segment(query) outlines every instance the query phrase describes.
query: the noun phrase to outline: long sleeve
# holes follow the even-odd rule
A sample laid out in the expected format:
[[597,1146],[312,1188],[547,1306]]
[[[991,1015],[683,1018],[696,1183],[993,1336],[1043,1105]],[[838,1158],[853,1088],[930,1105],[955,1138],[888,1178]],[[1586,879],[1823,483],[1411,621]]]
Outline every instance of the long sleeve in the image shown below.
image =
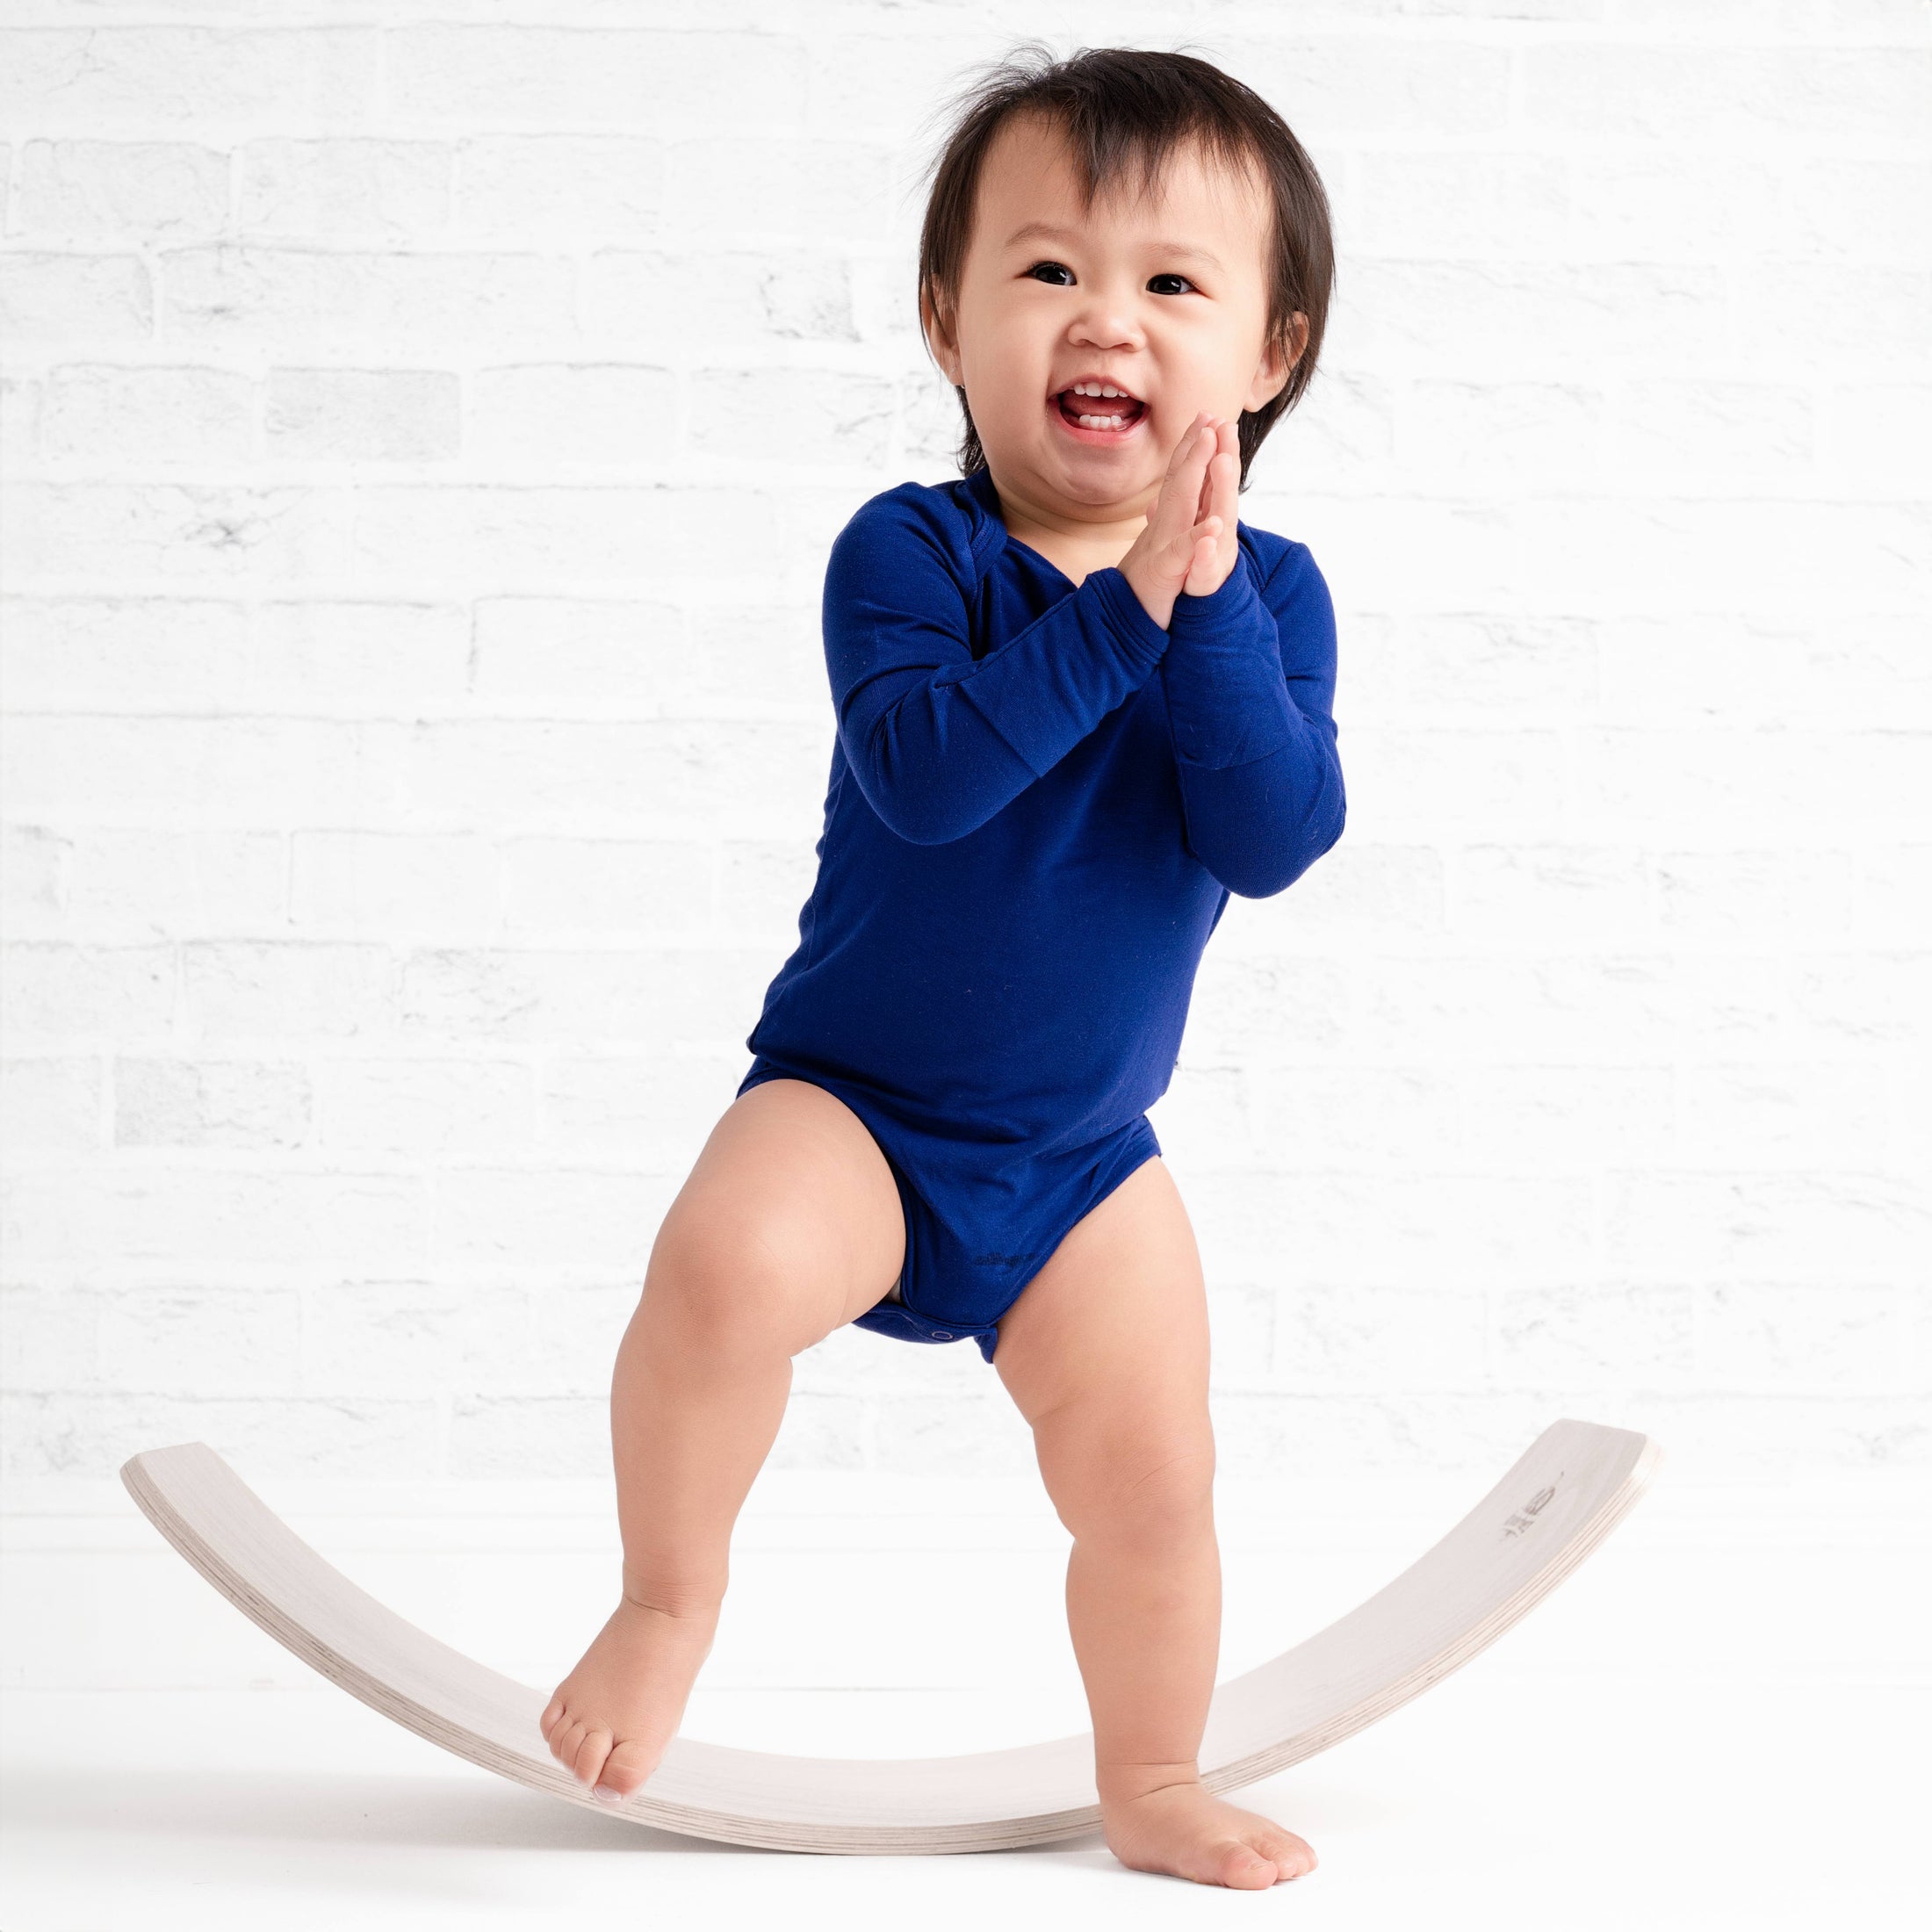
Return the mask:
[[975,831],[1057,762],[1143,684],[1157,667],[1169,643],[1117,568],[1096,571],[1034,622],[974,660],[965,592],[941,533],[890,492],[863,507],[834,540],[825,578],[823,612],[825,652],[842,752],[864,796],[888,829],[914,844],[946,844]]
[[1332,711],[1337,662],[1335,616],[1328,588],[1305,545],[1293,544],[1278,562],[1260,593],[1244,551],[1222,586],[1209,596],[1178,595],[1161,669],[1168,696],[1188,847],[1231,892],[1248,898],[1266,898],[1284,890],[1338,840],[1345,819],[1345,795]]

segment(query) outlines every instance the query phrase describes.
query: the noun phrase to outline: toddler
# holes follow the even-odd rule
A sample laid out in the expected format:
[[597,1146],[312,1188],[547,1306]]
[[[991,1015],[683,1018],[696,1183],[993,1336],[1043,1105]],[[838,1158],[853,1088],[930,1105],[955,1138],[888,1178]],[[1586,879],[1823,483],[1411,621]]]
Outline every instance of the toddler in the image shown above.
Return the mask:
[[1333,606],[1308,548],[1236,520],[1253,451],[1313,373],[1334,271],[1320,178],[1290,131],[1257,96],[1208,62],[1179,54],[1101,48],[1060,61],[1008,59],[970,91],[939,160],[922,229],[919,298],[926,341],[966,413],[959,480],[890,488],[861,505],[831,547],[822,616],[836,727],[816,883],[747,1044],[755,1057],[662,1223],[614,1371],[612,1426],[624,1558],[621,1602],[541,1719],[553,1755],[606,1799],[633,1793],[655,1770],[714,1637],[735,1517],[782,1423],[795,1356],[848,1322],[910,1342],[975,1340],[1032,1428],[1043,1481],[1071,1537],[1066,1611],[1094,1728],[1096,1784],[1107,1844],[1130,1868],[1259,1889],[1314,1868],[1302,1838],[1203,1789],[1197,1758],[1216,1672],[1220,1610],[1205,1284],[1188,1216],[1145,1113],[1170,1084],[1199,958],[1229,898],[1278,894],[1337,840],[1345,809],[1335,739]]

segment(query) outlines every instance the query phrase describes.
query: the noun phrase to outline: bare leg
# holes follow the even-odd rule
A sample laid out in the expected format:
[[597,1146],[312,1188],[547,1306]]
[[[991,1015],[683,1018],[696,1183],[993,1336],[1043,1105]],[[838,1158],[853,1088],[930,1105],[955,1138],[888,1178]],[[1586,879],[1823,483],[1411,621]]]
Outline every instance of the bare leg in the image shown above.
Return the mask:
[[619,1346],[612,1387],[612,1432],[624,1555],[621,1601],[584,1656],[559,1686],[540,1722],[552,1755],[603,1796],[625,1798],[648,1779],[678,1727],[697,1672],[711,1646],[728,1578],[731,1534],[741,1505],[780,1428],[790,1388],[792,1357],[876,1301],[897,1276],[904,1254],[903,1215],[889,1166],[862,1122],[833,1096],[802,1082],[776,1079],[749,1090],[723,1117],[659,1232],[641,1299]]
[[1034,1430],[1040,1467],[1060,1517],[1075,1538],[1066,1583],[1070,1629],[1094,1722],[1096,1779],[1108,1847],[1128,1866],[1231,1887],[1261,1889],[1314,1869],[1313,1849],[1273,1820],[1221,1800],[1200,1785],[1198,1757],[1218,1660],[1222,1579],[1211,1503],[1215,1453],[1207,1395],[1208,1344],[1205,1293],[1191,1226],[1164,1162],[1146,1162],[1074,1229],[1001,1323],[994,1364]]

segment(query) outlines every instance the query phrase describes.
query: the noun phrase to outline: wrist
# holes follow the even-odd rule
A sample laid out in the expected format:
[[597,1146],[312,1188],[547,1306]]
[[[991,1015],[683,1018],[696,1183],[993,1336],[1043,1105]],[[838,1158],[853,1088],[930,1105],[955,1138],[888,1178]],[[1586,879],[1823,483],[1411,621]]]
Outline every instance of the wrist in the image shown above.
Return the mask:
[[1150,669],[1165,655],[1171,643],[1169,631],[1146,606],[1127,573],[1115,566],[1089,573],[1077,595],[1085,597],[1121,649],[1136,662]]
[[1251,630],[1263,609],[1251,573],[1238,556],[1215,588],[1208,592],[1185,592],[1176,599],[1170,620],[1170,631],[1178,638],[1184,633],[1192,638],[1217,640]]
[[1175,588],[1170,587],[1164,588],[1148,584],[1143,573],[1122,565],[1117,567],[1152,624],[1165,632],[1171,624],[1176,595]]

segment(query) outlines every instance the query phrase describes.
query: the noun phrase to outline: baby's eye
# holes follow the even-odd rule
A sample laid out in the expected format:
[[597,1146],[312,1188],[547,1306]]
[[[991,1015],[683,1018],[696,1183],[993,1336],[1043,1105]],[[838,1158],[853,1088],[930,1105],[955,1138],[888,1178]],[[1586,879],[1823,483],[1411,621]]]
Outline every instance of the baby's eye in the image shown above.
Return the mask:
[[[1039,278],[1045,274],[1056,274],[1067,277],[1068,280],[1053,285],[1070,285],[1073,276],[1065,264],[1051,261],[1042,261],[1033,265],[1027,272],[1029,277]],[[1191,289],[1194,287],[1190,279],[1174,271],[1165,271],[1150,278],[1150,284],[1159,282],[1178,282]],[[1157,290],[1157,293],[1180,292],[1177,291]]]

